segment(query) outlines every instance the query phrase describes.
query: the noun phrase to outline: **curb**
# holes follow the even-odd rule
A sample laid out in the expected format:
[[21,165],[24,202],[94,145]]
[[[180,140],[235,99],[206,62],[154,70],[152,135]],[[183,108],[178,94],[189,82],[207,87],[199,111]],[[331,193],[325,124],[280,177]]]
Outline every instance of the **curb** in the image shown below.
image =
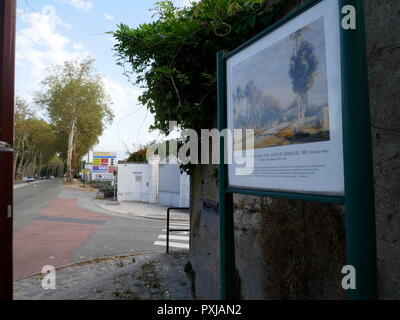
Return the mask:
[[[92,203],[99,208],[111,212],[116,215],[118,215],[122,217],[142,218],[146,219],[162,221],[166,221],[168,219],[166,218],[158,218],[139,215],[132,213],[132,215],[127,214],[123,214],[112,210],[108,208],[105,208],[95,202],[96,199],[92,199]],[[190,219],[172,218],[170,218],[170,221],[179,221],[186,222],[190,221]]]
[[97,192],[94,190],[87,190],[83,189],[75,188],[71,186],[66,186],[68,185],[63,184],[63,187],[74,190],[88,192]]
[[[143,255],[158,254],[163,253],[161,252],[142,252],[144,253],[125,254],[106,257],[97,258],[89,260],[86,260],[79,262],[72,263],[55,267],[56,270],[61,270],[68,267],[78,266],[88,264],[111,260],[116,260],[130,257]],[[30,274],[13,280],[13,282],[37,276],[42,275],[42,272],[35,272],[37,273]]]
[[45,182],[48,180],[37,180],[39,181],[35,181],[28,183],[22,182],[24,183],[17,183],[13,184],[13,188],[14,190],[17,189],[31,185],[32,185]]

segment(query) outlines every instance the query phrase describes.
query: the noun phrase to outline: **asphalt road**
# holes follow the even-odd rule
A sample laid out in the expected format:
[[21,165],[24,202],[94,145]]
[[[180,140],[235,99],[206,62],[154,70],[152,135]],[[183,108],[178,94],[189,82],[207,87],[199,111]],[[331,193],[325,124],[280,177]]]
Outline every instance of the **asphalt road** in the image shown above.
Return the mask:
[[165,230],[165,221],[154,220],[142,218],[117,216],[93,205],[92,200],[95,194],[91,192],[74,190],[63,187],[61,179],[54,179],[27,185],[14,190],[14,278],[41,271],[42,266],[47,264],[57,266],[107,256],[147,252],[163,252],[165,248],[153,245],[163,228]]
[[14,233],[24,225],[33,219],[40,215],[41,211],[51,203],[64,189],[61,179],[53,179],[49,180],[45,180],[31,183],[21,187],[14,189],[14,212],[13,227]]

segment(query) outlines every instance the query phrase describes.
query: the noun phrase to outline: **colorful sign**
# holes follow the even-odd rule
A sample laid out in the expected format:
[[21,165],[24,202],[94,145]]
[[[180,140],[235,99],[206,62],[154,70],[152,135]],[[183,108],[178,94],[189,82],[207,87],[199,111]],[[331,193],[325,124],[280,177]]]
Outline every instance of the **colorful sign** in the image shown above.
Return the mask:
[[93,172],[108,172],[108,166],[93,166]]
[[113,173],[115,169],[115,165],[117,162],[117,156],[116,152],[93,152],[93,180],[113,180],[114,178]]
[[114,166],[109,166],[108,169],[108,173],[113,173],[116,169],[116,167]]

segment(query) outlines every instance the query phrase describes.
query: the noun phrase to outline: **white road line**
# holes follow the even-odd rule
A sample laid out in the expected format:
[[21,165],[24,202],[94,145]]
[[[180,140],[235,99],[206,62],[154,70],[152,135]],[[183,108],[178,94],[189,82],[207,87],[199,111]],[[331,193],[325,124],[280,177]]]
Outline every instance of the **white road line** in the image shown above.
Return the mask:
[[[173,242],[169,242],[169,245],[170,247],[183,248],[189,249],[189,244]],[[166,241],[156,241],[155,240],[154,245],[164,246],[165,248],[166,244]]]
[[[189,234],[189,232],[188,231],[176,232],[175,230],[174,234]],[[162,232],[166,232],[166,229],[162,229]]]
[[191,227],[188,225],[182,225],[174,224],[170,224],[170,228],[173,227],[187,228]]
[[[176,240],[182,240],[189,241],[189,237],[187,236],[183,236],[171,235],[170,234],[169,239]],[[158,239],[165,239],[168,237],[165,235],[159,235]]]

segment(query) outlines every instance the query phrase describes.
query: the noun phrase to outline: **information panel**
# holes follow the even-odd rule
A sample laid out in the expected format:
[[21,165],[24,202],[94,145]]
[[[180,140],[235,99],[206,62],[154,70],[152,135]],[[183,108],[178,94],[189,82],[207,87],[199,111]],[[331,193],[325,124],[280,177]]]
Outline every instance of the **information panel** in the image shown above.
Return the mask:
[[[252,170],[240,171],[245,165],[234,162],[228,166],[228,187],[339,196],[344,195],[341,72],[339,10],[337,1],[324,0],[290,21],[241,50],[227,57],[226,64],[226,87],[227,119],[228,129],[254,129],[254,134],[247,136],[234,136],[233,147],[234,158],[245,155],[254,163]],[[253,148],[247,141],[253,139]]]
[[92,180],[114,180],[114,175],[113,173],[116,167],[117,161],[117,154],[114,152],[93,152],[93,167],[92,171],[93,175]]

